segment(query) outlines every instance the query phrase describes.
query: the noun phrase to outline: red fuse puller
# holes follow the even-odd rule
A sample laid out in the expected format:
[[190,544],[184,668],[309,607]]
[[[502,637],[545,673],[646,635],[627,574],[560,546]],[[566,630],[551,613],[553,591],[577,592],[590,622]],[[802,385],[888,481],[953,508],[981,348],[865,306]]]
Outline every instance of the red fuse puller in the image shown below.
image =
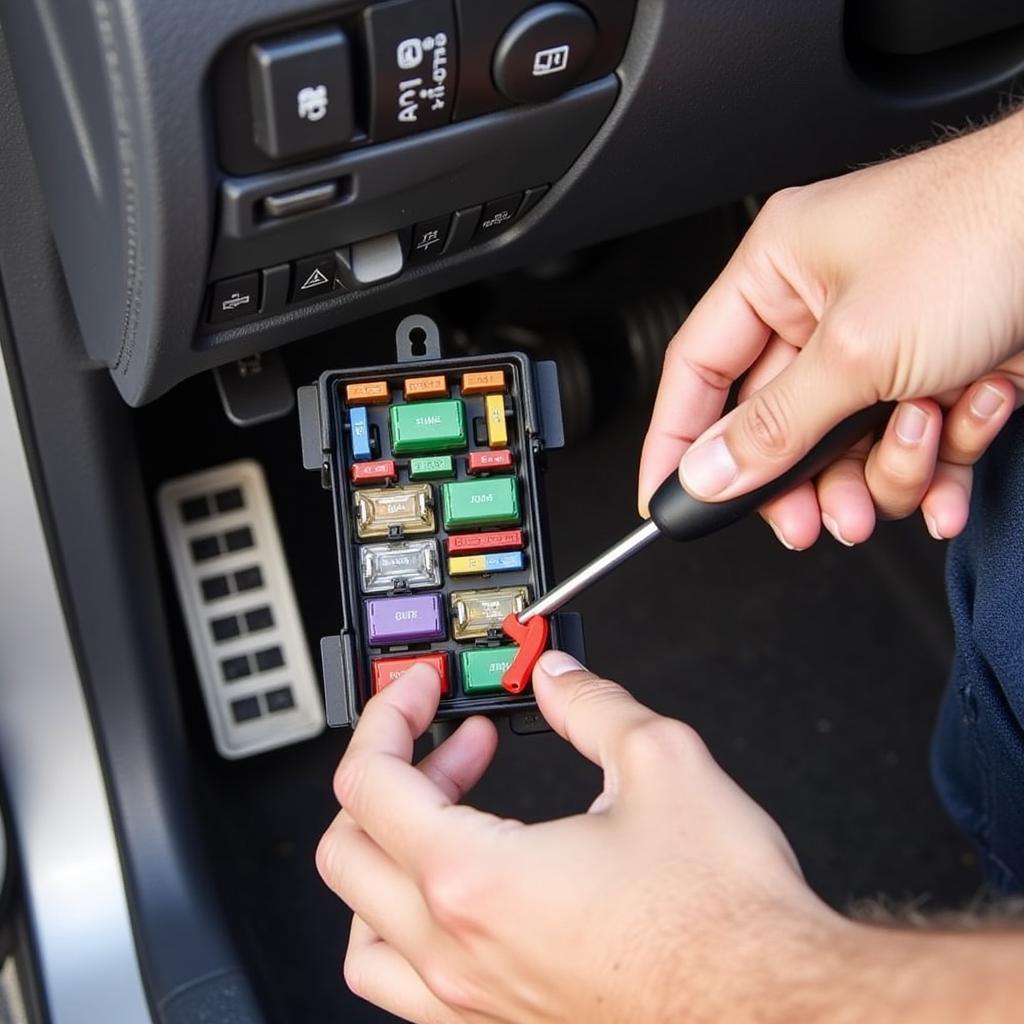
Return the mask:
[[525,624],[520,623],[515,613],[510,613],[503,621],[502,629],[518,646],[518,651],[513,661],[502,677],[502,686],[508,693],[519,694],[525,690],[531,678],[533,669],[547,645],[549,633],[549,626],[547,618],[541,615],[536,615]]

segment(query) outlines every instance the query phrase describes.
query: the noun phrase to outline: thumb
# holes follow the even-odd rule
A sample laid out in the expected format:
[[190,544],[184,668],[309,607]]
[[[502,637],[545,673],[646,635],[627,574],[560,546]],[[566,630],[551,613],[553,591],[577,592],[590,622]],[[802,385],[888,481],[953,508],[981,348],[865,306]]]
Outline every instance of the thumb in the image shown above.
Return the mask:
[[794,465],[830,430],[843,419],[875,401],[861,374],[846,371],[838,361],[828,358],[822,340],[823,323],[806,346],[782,371],[691,444],[680,462],[679,475],[685,489],[702,500],[722,500],[734,497],[771,481]]
[[640,703],[617,683],[597,677],[564,651],[548,651],[539,660],[533,672],[534,692],[543,715],[552,728],[589,760],[607,770],[618,761],[624,739],[649,724],[669,721]]

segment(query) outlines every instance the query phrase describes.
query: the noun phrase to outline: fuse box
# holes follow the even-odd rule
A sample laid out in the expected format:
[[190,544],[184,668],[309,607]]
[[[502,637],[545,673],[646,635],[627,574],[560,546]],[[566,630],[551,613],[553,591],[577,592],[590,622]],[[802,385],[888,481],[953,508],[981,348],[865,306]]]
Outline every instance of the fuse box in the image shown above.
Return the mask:
[[[391,365],[323,372],[316,385],[298,390],[305,466],[317,470],[333,497],[341,584],[339,635],[322,640],[326,704],[330,725],[353,724],[368,699],[419,660],[434,666],[442,680],[438,719],[458,719],[472,714],[507,715],[516,732],[544,728],[531,692],[512,694],[501,683],[517,649],[500,627],[506,615],[520,611],[548,588],[549,572],[543,488],[545,452],[563,444],[556,366],[515,353],[441,360],[437,326],[427,317],[413,316],[402,321],[395,336],[402,359]],[[582,630],[577,615],[561,614],[553,618],[550,643],[582,657]]]

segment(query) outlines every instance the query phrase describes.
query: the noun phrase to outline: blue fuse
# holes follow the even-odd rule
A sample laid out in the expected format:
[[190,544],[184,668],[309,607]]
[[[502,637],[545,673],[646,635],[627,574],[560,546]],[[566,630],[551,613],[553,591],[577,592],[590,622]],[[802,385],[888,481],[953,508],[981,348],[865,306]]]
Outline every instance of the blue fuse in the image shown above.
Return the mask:
[[520,550],[511,552],[481,554],[449,557],[449,574],[453,577],[457,576],[522,570],[525,564],[524,555]]
[[354,407],[349,410],[350,438],[353,457],[357,462],[372,459],[370,427],[367,408],[363,407]]

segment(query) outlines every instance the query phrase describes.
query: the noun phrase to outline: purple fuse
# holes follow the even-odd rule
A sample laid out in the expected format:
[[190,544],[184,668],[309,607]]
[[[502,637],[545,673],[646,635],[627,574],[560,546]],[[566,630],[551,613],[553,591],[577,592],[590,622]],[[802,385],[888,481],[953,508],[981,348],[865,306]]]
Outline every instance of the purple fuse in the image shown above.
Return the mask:
[[370,645],[385,646],[444,639],[445,628],[440,594],[420,595],[370,599],[365,601]]

